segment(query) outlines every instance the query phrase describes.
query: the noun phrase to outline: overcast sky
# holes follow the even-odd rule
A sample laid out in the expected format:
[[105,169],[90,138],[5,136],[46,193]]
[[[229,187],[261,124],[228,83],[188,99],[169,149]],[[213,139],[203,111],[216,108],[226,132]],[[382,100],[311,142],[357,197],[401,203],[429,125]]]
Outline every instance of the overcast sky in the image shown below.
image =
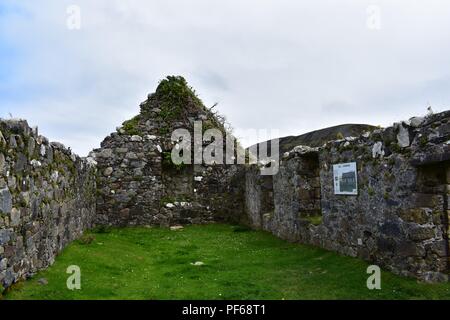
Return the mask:
[[[0,0],[0,117],[8,118],[10,113],[15,117],[26,118],[31,125],[38,125],[41,133],[70,147],[84,156],[125,120],[139,113],[139,105],[166,75],[183,75],[196,90],[208,107],[219,101],[218,110],[228,118],[234,128],[239,129],[278,129],[281,136],[301,133],[343,123],[366,123],[385,126],[397,121],[425,113],[429,103],[436,112],[450,109],[450,1],[378,0],[303,1],[291,0],[141,0],[70,0],[11,1]],[[81,28],[71,30],[74,14],[66,12],[69,5],[77,5],[81,11]]]

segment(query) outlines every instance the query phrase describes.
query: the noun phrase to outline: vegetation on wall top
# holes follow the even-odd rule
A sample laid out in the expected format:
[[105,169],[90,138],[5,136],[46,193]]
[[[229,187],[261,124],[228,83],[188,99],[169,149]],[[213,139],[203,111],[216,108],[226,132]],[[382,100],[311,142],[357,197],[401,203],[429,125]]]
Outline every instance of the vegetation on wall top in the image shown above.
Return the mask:
[[188,85],[187,81],[181,76],[168,76],[159,83],[155,93],[155,97],[158,102],[161,112],[160,114],[163,120],[170,120],[179,117],[184,108],[192,107],[199,107],[205,109],[203,103],[196,94],[194,89]]

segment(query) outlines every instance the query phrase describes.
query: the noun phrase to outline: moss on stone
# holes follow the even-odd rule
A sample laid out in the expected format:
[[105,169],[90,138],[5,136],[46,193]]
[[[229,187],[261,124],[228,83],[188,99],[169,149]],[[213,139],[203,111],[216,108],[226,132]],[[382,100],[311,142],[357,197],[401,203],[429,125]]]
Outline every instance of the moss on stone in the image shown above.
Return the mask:
[[175,117],[179,116],[182,108],[191,103],[193,103],[199,107],[204,107],[203,103],[197,96],[194,89],[188,85],[187,81],[181,76],[169,76],[160,82],[156,90],[155,95],[159,103],[161,110],[160,116],[165,120],[173,119]]
[[419,143],[420,147],[425,147],[428,142],[428,141],[427,137],[423,136],[422,135],[419,139]]
[[138,115],[129,120],[125,121],[122,125],[122,129],[124,130],[125,134],[130,135],[139,135],[140,131],[138,125],[139,127],[140,116]]
[[388,165],[392,166],[395,165],[396,161],[394,157],[392,155],[388,160]]
[[168,134],[169,132],[169,128],[165,127],[161,127],[160,129],[159,127],[159,134],[164,135]]
[[398,143],[394,142],[393,142],[388,145],[388,146],[392,152],[397,153],[401,153],[402,149],[399,145]]
[[322,216],[314,215],[315,216],[311,216],[303,218],[305,220],[311,224],[317,226],[323,223],[323,218]]
[[181,171],[184,169],[185,165],[183,162],[181,164],[177,164],[173,163],[172,158],[171,152],[163,152],[162,155],[162,163],[164,167],[174,169],[177,171]]

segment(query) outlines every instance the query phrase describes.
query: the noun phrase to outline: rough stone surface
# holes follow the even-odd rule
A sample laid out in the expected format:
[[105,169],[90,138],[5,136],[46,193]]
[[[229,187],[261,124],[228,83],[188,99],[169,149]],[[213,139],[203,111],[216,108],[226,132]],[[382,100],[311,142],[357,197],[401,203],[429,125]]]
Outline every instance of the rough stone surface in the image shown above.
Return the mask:
[[7,214],[11,212],[12,208],[12,197],[9,189],[7,188],[0,190],[0,212],[4,214]]
[[[343,140],[331,141],[314,153],[287,152],[283,158],[279,173],[270,181],[258,174],[257,168],[246,169],[246,208],[250,223],[253,227],[267,230],[284,239],[315,245],[350,256],[359,257],[377,264],[398,274],[416,277],[428,282],[447,281],[449,271],[448,240],[450,165],[450,151],[447,143],[450,139],[450,112],[444,112],[413,121],[412,128],[407,128],[405,124],[371,132],[350,141]],[[358,174],[358,196],[334,195],[333,164],[356,161]]]
[[408,147],[410,144],[409,130],[405,127],[403,123],[398,126],[398,128],[397,141],[399,146],[402,148]]
[[[59,143],[51,143],[22,120],[0,121],[0,286],[5,288],[49,266],[64,247],[94,225],[130,226],[163,226],[178,230],[185,224],[222,222],[245,223],[255,228],[269,231],[281,238],[319,246],[346,255],[362,258],[401,275],[412,276],[428,282],[447,281],[449,272],[450,163],[450,111],[418,118],[383,129],[375,129],[360,136],[331,141],[319,148],[298,146],[283,154],[278,174],[271,176],[261,175],[262,161],[256,165],[214,164],[207,163],[175,165],[170,159],[171,150],[181,141],[171,141],[173,129],[184,128],[192,135],[194,121],[201,120],[205,129],[216,127],[225,135],[226,131],[219,119],[182,83],[181,95],[176,89],[168,95],[166,88],[159,88],[141,104],[141,112],[109,136],[84,160]],[[357,162],[358,194],[354,196],[334,194],[333,164]],[[168,104],[167,97],[176,98],[176,106]],[[203,141],[202,147],[208,147],[211,141]]]
[[7,288],[15,282],[28,277],[52,264],[56,255],[67,245],[81,235],[84,230],[91,227],[95,213],[95,169],[84,160],[72,154],[70,150],[64,148],[59,144],[50,144],[46,138],[37,135],[37,131],[30,128],[25,120],[0,120],[0,132],[9,139],[5,143],[9,144],[10,148],[0,150],[0,287]]
[[218,221],[237,221],[245,217],[244,212],[243,184],[244,166],[232,165],[185,164],[178,167],[171,162],[171,152],[178,141],[172,141],[172,131],[178,128],[185,128],[193,137],[194,121],[202,121],[203,126],[216,127],[222,132],[224,141],[226,131],[218,119],[191,93],[177,98],[185,102],[183,110],[169,110],[159,86],[154,94],[149,95],[149,99],[141,104],[141,111],[139,115],[125,123],[101,143],[101,148],[93,151],[99,172],[103,172],[103,176],[98,176],[98,187],[96,223],[121,226],[132,225],[157,225],[168,226],[176,224],[203,223]]

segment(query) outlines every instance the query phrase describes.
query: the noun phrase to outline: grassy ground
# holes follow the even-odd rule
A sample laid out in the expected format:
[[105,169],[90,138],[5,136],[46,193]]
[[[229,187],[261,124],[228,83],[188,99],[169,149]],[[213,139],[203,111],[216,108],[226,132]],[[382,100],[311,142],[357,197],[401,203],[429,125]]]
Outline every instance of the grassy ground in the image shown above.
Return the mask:
[[[5,299],[450,299],[450,283],[435,285],[419,284],[416,280],[399,277],[387,272],[382,272],[382,290],[368,290],[366,286],[368,264],[360,260],[339,255],[313,247],[287,243],[265,232],[248,231],[226,225],[208,225],[204,226],[191,226],[179,231],[157,228],[148,229],[142,228],[117,229],[109,233],[95,234],[95,240],[90,244],[74,243],[64,250],[51,268],[16,286],[6,294]],[[66,268],[71,265],[80,265],[82,290],[69,291],[66,287]],[[38,280],[44,278],[48,281],[47,285],[39,284]],[[195,266],[190,263],[203,262],[202,266]]]

